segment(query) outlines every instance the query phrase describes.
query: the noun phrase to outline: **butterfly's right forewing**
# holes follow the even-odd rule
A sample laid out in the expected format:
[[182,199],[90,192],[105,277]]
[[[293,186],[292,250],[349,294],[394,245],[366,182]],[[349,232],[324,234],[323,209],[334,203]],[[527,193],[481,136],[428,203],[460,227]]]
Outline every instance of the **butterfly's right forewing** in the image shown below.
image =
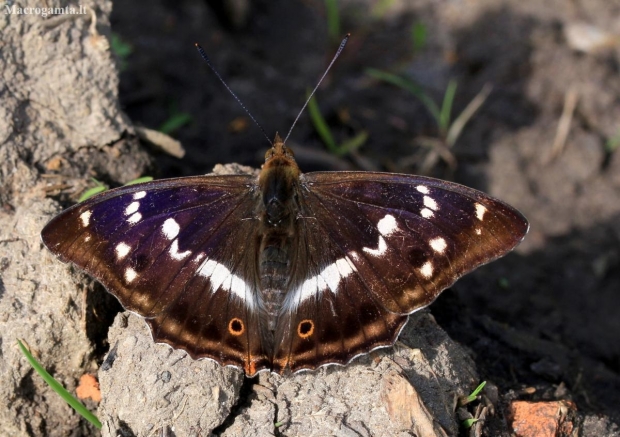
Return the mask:
[[337,223],[337,226],[324,225],[325,235],[345,251],[359,254],[355,267],[375,286],[370,287],[389,310],[401,313],[409,313],[432,302],[442,290],[450,286],[463,275],[511,251],[524,237],[528,230],[528,222],[516,209],[482,192],[454,183],[420,176],[365,172],[340,172],[336,173],[312,173],[305,175],[308,202],[320,223]]

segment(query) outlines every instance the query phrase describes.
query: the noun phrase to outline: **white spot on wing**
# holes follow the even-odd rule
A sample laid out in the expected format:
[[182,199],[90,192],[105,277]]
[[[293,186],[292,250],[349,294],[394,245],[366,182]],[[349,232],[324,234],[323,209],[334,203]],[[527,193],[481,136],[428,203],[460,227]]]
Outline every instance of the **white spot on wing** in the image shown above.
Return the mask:
[[423,208],[421,211],[421,215],[425,218],[432,218],[434,215],[433,211],[427,208]]
[[127,268],[125,271],[125,275],[124,275],[126,282],[130,283],[135,280],[135,279],[138,275],[136,271],[135,270],[131,268]]
[[85,242],[89,242],[91,240],[91,236],[90,235],[86,235],[84,239]]
[[423,185],[418,185],[416,188],[418,192],[425,194],[428,194],[429,192],[429,188]]
[[398,230],[398,226],[394,216],[388,214],[378,222],[377,227],[381,235],[386,236],[386,237]]
[[144,198],[146,195],[146,191],[142,191],[134,193],[133,198],[134,200],[138,200]]
[[296,289],[290,301],[291,309],[295,309],[304,301],[329,289],[336,296],[341,280],[349,276],[357,270],[348,256],[339,259],[325,268],[318,274],[307,279]]
[[380,234],[381,234],[378,239],[377,248],[375,249],[368,247],[364,247],[363,251],[371,255],[376,256],[382,256],[387,250],[387,245],[385,240],[382,236],[389,236],[399,229],[396,221],[393,215],[387,214],[377,223],[377,228]]
[[125,211],[125,215],[129,216],[133,214],[138,211],[140,204],[139,202],[135,201],[130,204],[127,207]]
[[142,217],[141,213],[137,212],[136,212],[127,219],[127,222],[134,224],[138,222],[142,219]]
[[338,259],[335,263],[336,267],[337,267],[341,277],[345,278],[346,277],[347,277],[356,270],[356,268],[348,257]]
[[166,237],[167,238],[171,240],[177,237],[179,233],[180,229],[179,225],[174,219],[170,218],[163,223],[162,227],[162,231],[163,233]]
[[123,242],[121,242],[116,246],[115,250],[117,258],[119,261],[126,257],[126,255],[130,252],[131,248],[130,246]]
[[432,198],[428,196],[424,196],[423,200],[424,204],[424,206],[434,211],[438,211],[438,207],[436,201]]
[[197,271],[198,275],[209,279],[212,293],[221,288],[234,294],[246,303],[249,308],[254,309],[255,303],[252,297],[252,291],[250,287],[243,279],[236,275],[232,274],[230,270],[225,266],[217,261],[206,258]]
[[[308,299],[313,296],[318,295],[319,292],[328,288],[329,286],[325,280],[323,276],[328,277],[330,272],[323,272],[324,275],[325,276],[319,275],[311,277],[303,282],[301,286],[296,290],[292,304],[295,308],[302,302]],[[339,275],[337,279],[339,284],[340,279]]]
[[481,228],[477,228],[476,227],[475,232],[477,235],[481,235],[482,231],[481,232]]
[[373,249],[368,247],[363,247],[363,251],[371,255],[376,256],[382,256],[387,250],[387,245],[383,237],[379,235],[378,243],[378,247],[377,249]]
[[85,211],[80,215],[80,219],[82,223],[83,227],[85,227],[89,226],[90,222],[90,219],[92,215],[92,211],[88,210],[89,211]]
[[433,267],[431,262],[427,261],[419,270],[424,277],[428,279],[428,278],[432,277],[433,273]]
[[[337,264],[337,262],[344,259],[339,259],[336,263],[332,263],[324,269],[317,275],[304,282],[303,289],[309,283],[316,282],[315,286],[310,288],[312,290],[303,290],[312,292],[315,291],[324,290],[328,288],[335,294],[337,290],[342,276],[342,274]],[[350,274],[345,272],[344,278]],[[308,293],[301,293],[306,295],[309,297]]]
[[179,261],[184,259],[188,257],[191,253],[192,252],[188,250],[183,252],[179,252],[178,241],[178,239],[175,239],[171,245],[169,251],[170,256],[174,259]]
[[488,210],[484,206],[478,203],[475,204],[476,212],[476,216],[478,219],[478,220],[482,221],[485,213]]
[[230,290],[237,294],[241,294],[245,297],[246,288],[246,284],[245,281],[238,276],[236,275],[231,275],[231,279]]
[[446,242],[443,238],[439,237],[432,239],[429,242],[429,243],[432,249],[436,252],[443,254],[447,246]]

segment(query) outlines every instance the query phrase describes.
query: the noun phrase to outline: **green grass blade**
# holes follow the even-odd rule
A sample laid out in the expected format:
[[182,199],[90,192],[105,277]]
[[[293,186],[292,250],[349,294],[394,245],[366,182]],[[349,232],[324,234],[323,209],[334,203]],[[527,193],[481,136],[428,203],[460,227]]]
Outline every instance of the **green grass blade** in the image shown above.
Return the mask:
[[20,349],[30,364],[34,369],[54,391],[60,395],[73,409],[92,424],[98,429],[102,429],[102,425],[96,416],[93,414],[81,403],[74,397],[57,381],[42,367],[24,346],[20,340],[17,340]]
[[327,20],[329,38],[333,42],[339,41],[340,37],[340,21],[339,17],[338,4],[337,0],[325,0],[324,3],[325,3]]
[[453,147],[465,126],[473,116],[480,108],[489,96],[493,88],[490,84],[486,84],[482,89],[454,121],[449,128],[446,137],[446,143],[448,147]]
[[[92,179],[98,186],[91,188],[87,190],[82,194],[78,200],[78,202],[82,202],[87,199],[97,194],[107,190],[109,188],[100,182],[93,178]],[[145,177],[138,178],[128,182],[124,185],[131,185],[146,182],[152,181],[154,177],[148,176],[143,176]]]
[[126,71],[128,64],[128,59],[133,51],[133,47],[128,43],[124,42],[121,37],[117,34],[113,32],[110,39],[110,49],[115,55],[118,60],[119,66],[120,71]]
[[172,115],[159,127],[159,131],[169,135],[192,121],[193,119],[191,115],[187,113],[177,113]]
[[110,49],[119,59],[124,60],[134,51],[132,45],[126,42],[116,33],[112,32],[110,40]]
[[316,100],[316,97],[313,96],[310,100],[308,104],[308,109],[312,122],[320,137],[331,153],[338,154],[339,150],[337,145],[331,132],[325,120],[320,111],[319,106]]
[[464,428],[467,429],[471,428],[475,423],[479,421],[479,419],[471,418],[472,419],[467,419],[462,422]]
[[99,186],[94,187],[87,190],[82,194],[78,200],[78,203],[83,201],[97,194],[107,190],[107,187],[103,185],[99,185]]
[[479,384],[479,385],[467,398],[467,403],[472,402],[474,401],[485,386],[486,385],[486,380]]
[[406,90],[410,92],[420,100],[431,114],[439,126],[440,123],[440,110],[436,103],[425,93],[421,87],[410,80],[397,75],[380,70],[374,69],[367,69],[365,73],[374,78],[391,84]]
[[427,37],[427,29],[425,25],[420,22],[416,22],[418,23],[413,24],[411,28],[411,36],[413,48],[414,53],[421,51],[424,47],[426,43]]
[[338,146],[338,155],[343,156],[357,149],[363,145],[367,140],[369,135],[366,131],[362,131],[354,137],[344,142]]
[[149,176],[143,176],[145,177],[138,178],[128,182],[125,185],[124,183],[125,186],[130,185],[138,184],[140,183],[149,182],[153,180],[153,177]]
[[451,114],[455,93],[457,88],[457,84],[455,80],[450,80],[447,87],[445,92],[440,114],[439,119],[439,129],[443,137],[447,134],[450,124]]

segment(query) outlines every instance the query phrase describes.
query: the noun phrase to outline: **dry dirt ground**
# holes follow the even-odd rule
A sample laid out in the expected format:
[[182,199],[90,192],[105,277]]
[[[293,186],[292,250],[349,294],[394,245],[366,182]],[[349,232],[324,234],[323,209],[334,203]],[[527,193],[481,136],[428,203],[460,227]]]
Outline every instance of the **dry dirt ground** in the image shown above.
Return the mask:
[[[429,428],[393,428],[403,435],[511,435],[510,404],[514,401],[572,400],[577,411],[572,417],[575,435],[620,436],[620,146],[620,3],[604,0],[359,1],[339,1],[340,33],[352,32],[351,40],[317,95],[320,108],[338,143],[366,131],[369,139],[355,153],[340,157],[328,153],[306,112],[289,140],[303,171],[351,168],[424,172],[486,191],[520,209],[530,219],[531,231],[517,251],[463,278],[432,305],[431,314],[457,345],[434,332],[432,317],[412,323],[430,339],[424,346],[413,328],[404,333],[408,347],[421,350],[429,367],[419,369],[409,353],[393,356],[433,414]],[[33,38],[30,25],[20,28],[14,16],[2,26],[16,33],[0,44],[3,78],[0,88],[4,124],[0,124],[0,199],[3,229],[0,239],[0,319],[3,333],[0,366],[7,401],[3,418],[15,435],[91,435],[95,431],[56,403],[15,352],[13,337],[30,339],[70,389],[82,373],[99,369],[111,345],[126,353],[115,374],[99,371],[103,388],[131,386],[121,375],[132,370],[131,362],[153,362],[156,369],[176,365],[175,351],[151,360],[147,335],[124,336],[122,327],[136,325],[135,321],[118,318],[105,339],[119,307],[86,277],[71,276],[36,244],[36,234],[52,214],[73,201],[92,175],[115,186],[145,173],[158,177],[205,174],[220,162],[259,166],[268,143],[211,73],[192,45],[197,41],[270,136],[288,130],[309,90],[323,71],[339,42],[329,36],[325,2],[316,0],[234,2],[158,1],[148,3],[114,2],[110,18],[110,3],[94,1],[102,36],[92,32],[92,18],[59,23]],[[370,411],[389,396],[378,397],[360,410],[344,401],[357,381],[369,378],[363,393],[392,393],[398,376],[376,357],[365,362],[384,379],[375,386],[363,367],[343,373],[324,372],[320,380],[245,380],[236,373],[218,373],[217,380],[197,382],[177,397],[165,391],[153,410],[190,403],[192,394],[207,392],[220,406],[187,435],[214,430],[217,435],[240,435],[253,428],[256,435],[318,435],[331,429],[334,435],[380,435],[383,415],[367,423],[358,411]],[[468,123],[452,149],[455,169],[440,158],[424,169],[424,160],[432,150],[419,145],[421,138],[438,136],[436,123],[420,100],[410,93],[369,77],[367,68],[382,69],[414,80],[427,96],[440,103],[451,79],[458,84],[453,112],[457,116],[488,83],[493,87],[488,98]],[[441,410],[450,402],[424,397],[428,372],[434,372],[434,391],[444,379],[454,393],[465,393],[480,380],[490,381],[485,397],[491,405],[484,422],[473,431],[460,430],[452,412]],[[173,133],[187,151],[182,160],[148,148],[137,140],[133,125],[158,129],[177,114],[190,114],[191,120]],[[103,435],[146,435],[161,428],[118,420],[136,399],[125,396],[104,400],[98,413],[107,420]],[[71,65],[82,56],[90,60],[69,70],[84,89],[71,91],[78,99],[64,104],[53,95],[69,94],[61,75],[64,61]],[[459,365],[440,375],[432,345],[443,344]],[[35,60],[28,55],[76,45],[81,40],[82,49]],[[112,41],[111,53],[119,73],[99,54],[99,37]],[[134,385],[164,387],[166,376],[154,376]],[[52,303],[66,317],[59,322],[40,309]],[[337,401],[326,414],[322,408],[332,388]],[[191,363],[176,375],[220,370],[193,368]],[[42,313],[31,329],[20,321]],[[296,396],[304,400],[307,411],[291,405]],[[31,87],[28,93],[10,83],[19,80]],[[53,268],[56,281],[38,278]],[[68,288],[78,290],[70,297],[58,297]],[[47,81],[40,89],[31,85],[42,77]],[[105,114],[99,119],[88,118],[99,111]],[[267,429],[256,428],[266,417]],[[208,402],[193,407],[210,409]]]

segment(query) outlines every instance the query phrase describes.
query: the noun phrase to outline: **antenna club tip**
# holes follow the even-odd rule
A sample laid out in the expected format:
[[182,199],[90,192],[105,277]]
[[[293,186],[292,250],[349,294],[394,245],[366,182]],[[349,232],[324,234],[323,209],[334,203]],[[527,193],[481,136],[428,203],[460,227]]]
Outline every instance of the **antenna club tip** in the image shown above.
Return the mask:
[[352,35],[351,34],[350,32],[346,34],[345,37],[348,38]]

